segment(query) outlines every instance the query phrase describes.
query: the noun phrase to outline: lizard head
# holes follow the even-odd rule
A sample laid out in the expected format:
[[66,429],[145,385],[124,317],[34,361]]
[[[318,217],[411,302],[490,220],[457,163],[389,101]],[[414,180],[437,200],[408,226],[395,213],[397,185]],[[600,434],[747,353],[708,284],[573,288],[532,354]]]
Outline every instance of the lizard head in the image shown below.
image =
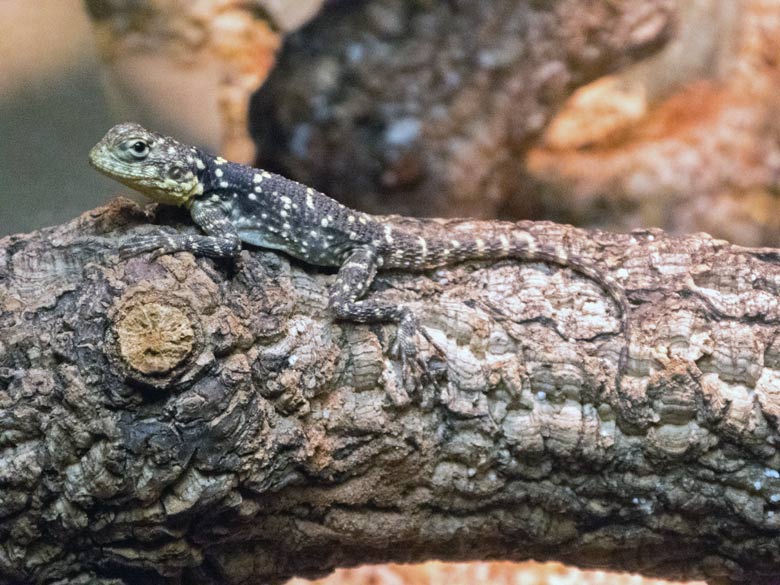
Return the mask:
[[198,177],[198,171],[203,165],[197,150],[168,137],[150,131],[135,123],[124,123],[115,126],[91,149],[89,156],[90,162],[96,169],[110,177],[142,193],[153,200],[161,203],[175,205],[188,205],[193,197],[201,193],[203,189]]

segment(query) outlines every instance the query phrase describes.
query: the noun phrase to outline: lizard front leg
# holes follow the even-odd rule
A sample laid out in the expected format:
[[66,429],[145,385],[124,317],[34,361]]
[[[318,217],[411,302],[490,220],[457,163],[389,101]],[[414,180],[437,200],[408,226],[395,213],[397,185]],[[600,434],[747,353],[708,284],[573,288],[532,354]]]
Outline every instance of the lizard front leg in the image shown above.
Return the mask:
[[166,234],[137,236],[126,243],[120,249],[121,257],[130,257],[151,251],[154,258],[164,254],[170,254],[181,251],[188,251],[196,255],[215,257],[234,257],[240,252],[241,246],[239,235],[225,212],[217,205],[203,201],[197,201],[192,204],[191,213],[193,220],[208,235],[196,235]]
[[410,364],[416,364],[425,376],[430,377],[427,364],[419,357],[415,337],[419,333],[432,343],[431,339],[420,326],[413,312],[407,306],[386,304],[368,299],[361,300],[372,283],[378,267],[376,250],[372,247],[363,247],[353,251],[341,267],[329,294],[329,307],[337,318],[362,323],[391,322],[398,324],[397,345],[401,358],[404,378],[407,378]]

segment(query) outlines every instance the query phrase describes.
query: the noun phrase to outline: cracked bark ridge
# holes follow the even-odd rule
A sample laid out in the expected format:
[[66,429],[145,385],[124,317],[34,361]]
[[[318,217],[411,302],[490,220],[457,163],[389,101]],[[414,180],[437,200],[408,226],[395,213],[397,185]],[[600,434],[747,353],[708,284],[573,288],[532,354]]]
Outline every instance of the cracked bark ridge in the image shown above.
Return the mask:
[[674,2],[670,0],[567,0],[520,2],[515,0],[431,2],[410,0],[370,0],[327,5],[313,22],[287,39],[276,68],[253,99],[250,121],[259,149],[259,164],[315,186],[350,205],[374,212],[435,216],[493,217],[511,208],[527,217],[529,181],[523,169],[524,156],[564,101],[577,87],[658,50],[672,34],[674,26]]
[[[615,384],[621,340],[615,308],[597,285],[561,267],[511,262],[466,264],[421,275],[381,274],[371,293],[393,302],[410,302],[449,360],[448,381],[412,393],[399,385],[398,361],[392,357],[393,327],[333,323],[326,311],[326,291],[334,276],[259,250],[245,251],[234,265],[182,254],[120,262],[114,252],[127,232],[193,228],[174,212],[117,201],[64,225],[0,241],[0,583],[31,583],[280,583],[292,575],[317,576],[339,565],[428,559],[540,559],[675,578],[706,578],[711,583],[774,583],[780,561],[780,457],[777,448],[780,407],[780,252],[741,248],[701,235],[673,239],[657,230],[618,235],[544,223],[519,225],[603,268],[624,284],[633,303],[631,355],[619,389]],[[487,306],[501,306],[503,319],[488,314]],[[451,221],[451,230],[463,229],[469,222]]]

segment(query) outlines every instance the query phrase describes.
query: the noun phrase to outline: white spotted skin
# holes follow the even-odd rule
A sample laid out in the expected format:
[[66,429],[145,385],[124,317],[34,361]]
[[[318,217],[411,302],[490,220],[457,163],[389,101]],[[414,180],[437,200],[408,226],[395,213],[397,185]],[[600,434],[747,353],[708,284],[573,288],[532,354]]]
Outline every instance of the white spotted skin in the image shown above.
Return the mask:
[[[446,232],[438,233],[430,227],[422,232],[400,226],[392,217],[372,216],[349,209],[316,190],[276,174],[215,158],[197,151],[197,159],[203,163],[204,170],[195,169],[203,193],[193,200],[211,203],[222,213],[243,242],[251,245],[281,251],[311,264],[339,267],[353,250],[367,246],[373,248],[384,269],[424,270],[467,260],[515,257],[526,259],[540,248],[528,232],[458,234],[456,239]],[[546,250],[543,255],[561,257],[561,252]]]
[[[373,216],[352,210],[310,187],[267,171],[229,162],[145,129],[135,124],[121,124],[111,129],[90,154],[90,161],[101,171],[161,202],[182,205],[190,208],[194,219],[213,239],[225,238],[224,249],[233,254],[237,251],[232,241],[235,233],[243,243],[281,251],[314,265],[340,267],[352,252],[362,248],[371,248],[373,261],[384,269],[425,270],[468,260],[512,258],[550,262],[566,266],[578,266],[580,272],[596,280],[605,280],[596,270],[585,267],[564,249],[553,249],[536,240],[529,232],[517,229],[499,230],[492,224],[473,223],[474,229],[452,233],[435,222],[410,222],[391,216]],[[136,166],[118,163],[113,150],[129,137],[141,137],[151,145],[149,160],[139,162]],[[221,221],[203,225],[198,218],[220,216]],[[161,242],[165,251],[177,248],[168,242]],[[209,245],[205,248],[217,253],[221,247]],[[171,175],[171,169],[179,169],[175,177]],[[196,242],[202,250],[204,242]],[[203,211],[210,207],[210,216]]]
[[[369,224],[350,224],[346,218],[354,212],[311,188],[273,173],[229,162],[219,164],[211,157],[204,155],[205,168],[200,175],[204,188],[204,198],[219,197],[218,207],[227,217],[236,230],[242,242],[260,247],[281,251],[311,264],[339,267],[351,249],[369,242],[374,231]],[[233,198],[232,192],[237,192],[240,196]]]

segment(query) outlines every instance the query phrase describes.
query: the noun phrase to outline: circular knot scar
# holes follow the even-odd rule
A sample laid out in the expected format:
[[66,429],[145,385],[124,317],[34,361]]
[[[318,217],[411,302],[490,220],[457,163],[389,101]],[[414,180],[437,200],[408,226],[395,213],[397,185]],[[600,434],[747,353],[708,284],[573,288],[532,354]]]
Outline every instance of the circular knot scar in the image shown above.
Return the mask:
[[167,373],[179,365],[192,353],[195,342],[195,329],[188,315],[178,307],[154,302],[136,304],[119,318],[115,324],[119,353],[124,361],[134,369],[146,375],[159,375]]

